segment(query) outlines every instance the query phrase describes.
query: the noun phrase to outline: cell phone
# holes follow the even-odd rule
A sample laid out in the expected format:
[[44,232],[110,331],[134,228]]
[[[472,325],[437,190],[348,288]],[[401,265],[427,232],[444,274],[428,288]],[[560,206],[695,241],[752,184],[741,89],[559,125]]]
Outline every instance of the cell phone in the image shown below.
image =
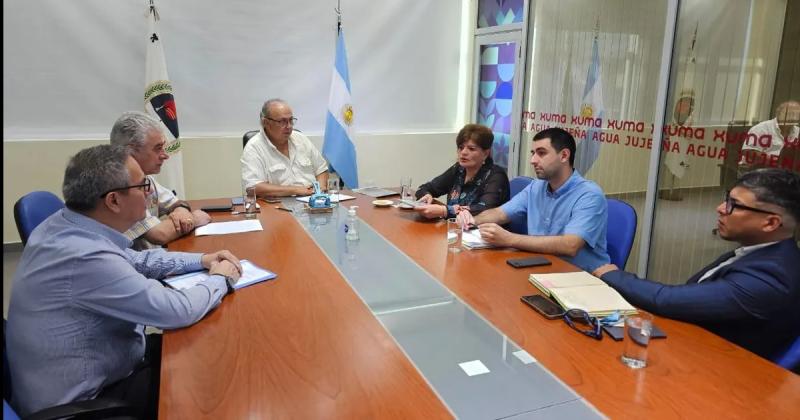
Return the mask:
[[232,205],[242,205],[244,204],[244,200],[243,197],[239,196],[237,197],[233,197],[231,200]]
[[518,268],[537,266],[543,266],[552,264],[553,263],[543,256],[537,256],[533,257],[520,258],[512,259],[508,259],[506,262],[513,267]]
[[563,308],[551,300],[541,295],[529,295],[520,297],[522,302],[526,303],[542,315],[548,319],[556,319],[562,317],[565,312]]
[[201,207],[201,210],[205,212],[220,212],[231,211],[232,209],[232,205],[224,204],[226,205],[212,205]]
[[[603,325],[602,327],[605,332],[615,341],[619,341],[623,340],[624,336],[624,327],[618,326]],[[652,339],[663,338],[667,337],[666,333],[657,326],[653,323],[650,338]]]

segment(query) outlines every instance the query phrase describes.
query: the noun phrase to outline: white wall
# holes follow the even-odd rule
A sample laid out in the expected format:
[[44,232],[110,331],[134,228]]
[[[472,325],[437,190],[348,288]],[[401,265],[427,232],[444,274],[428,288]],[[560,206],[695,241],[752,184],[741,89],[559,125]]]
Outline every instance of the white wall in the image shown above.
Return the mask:
[[[362,183],[371,181],[380,186],[398,186],[401,175],[413,176],[415,187],[439,174],[455,161],[455,132],[419,134],[362,134],[357,136],[355,141],[358,154],[359,175]],[[107,140],[42,140],[38,141],[3,141],[3,243],[20,242],[13,216],[13,205],[19,197],[33,190],[48,190],[60,196],[64,169],[69,158],[83,148],[106,143]],[[239,158],[242,150],[241,136],[226,137],[187,138],[184,142],[184,170],[187,198],[196,199],[234,196],[241,194]],[[318,135],[311,135],[311,140],[320,148],[323,139]]]

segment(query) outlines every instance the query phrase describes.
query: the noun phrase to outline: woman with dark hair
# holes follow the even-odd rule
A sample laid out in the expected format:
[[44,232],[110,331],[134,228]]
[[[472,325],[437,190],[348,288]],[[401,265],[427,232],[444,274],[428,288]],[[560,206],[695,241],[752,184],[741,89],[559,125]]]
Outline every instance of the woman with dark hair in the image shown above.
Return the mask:
[[[474,216],[486,209],[497,207],[509,200],[509,183],[505,168],[495,165],[491,157],[491,149],[494,138],[492,131],[487,127],[476,124],[468,124],[461,129],[456,138],[457,150],[457,162],[436,178],[420,186],[416,193],[416,197],[421,204],[414,209],[427,218],[447,218],[456,217],[460,211],[467,210]],[[433,204],[433,198],[447,193],[446,205]]]

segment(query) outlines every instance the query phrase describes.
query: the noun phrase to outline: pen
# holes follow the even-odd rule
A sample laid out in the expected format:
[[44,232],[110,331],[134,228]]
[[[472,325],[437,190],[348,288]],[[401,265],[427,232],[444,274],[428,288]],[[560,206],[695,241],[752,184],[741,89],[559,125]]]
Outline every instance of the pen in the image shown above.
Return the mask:
[[292,212],[293,214],[293,210],[291,210],[291,209],[279,206],[275,206],[275,208],[281,210],[289,212]]

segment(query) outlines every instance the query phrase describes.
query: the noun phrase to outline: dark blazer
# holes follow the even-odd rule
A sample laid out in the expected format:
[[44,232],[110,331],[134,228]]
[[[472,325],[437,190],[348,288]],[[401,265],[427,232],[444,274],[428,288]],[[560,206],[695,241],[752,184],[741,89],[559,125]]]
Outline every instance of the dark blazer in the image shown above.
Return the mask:
[[621,271],[611,271],[602,276],[603,280],[619,292],[634,306],[661,316],[694,323],[767,359],[771,359],[790,345],[800,334],[800,252],[794,239],[787,239],[770,246],[757,250],[728,265],[721,268],[701,283],[696,282],[705,272],[727,259],[728,255],[724,255],[691,277],[685,285],[667,285],[640,278],[632,274]]
[[[470,201],[458,200],[460,205],[469,206],[471,214],[476,215],[487,209],[498,207],[508,201],[510,197],[510,190],[508,177],[506,173],[506,169],[494,164],[490,156],[476,175],[476,179],[485,175],[487,179],[479,186],[475,188],[475,179],[461,185],[462,190],[477,188],[474,194],[469,194],[475,198]],[[415,195],[417,200],[426,194],[436,197],[446,194],[450,194],[456,183],[464,177],[459,175],[461,166],[457,163],[449,167],[446,171],[429,182],[420,185]],[[451,201],[449,195],[447,200]]]

